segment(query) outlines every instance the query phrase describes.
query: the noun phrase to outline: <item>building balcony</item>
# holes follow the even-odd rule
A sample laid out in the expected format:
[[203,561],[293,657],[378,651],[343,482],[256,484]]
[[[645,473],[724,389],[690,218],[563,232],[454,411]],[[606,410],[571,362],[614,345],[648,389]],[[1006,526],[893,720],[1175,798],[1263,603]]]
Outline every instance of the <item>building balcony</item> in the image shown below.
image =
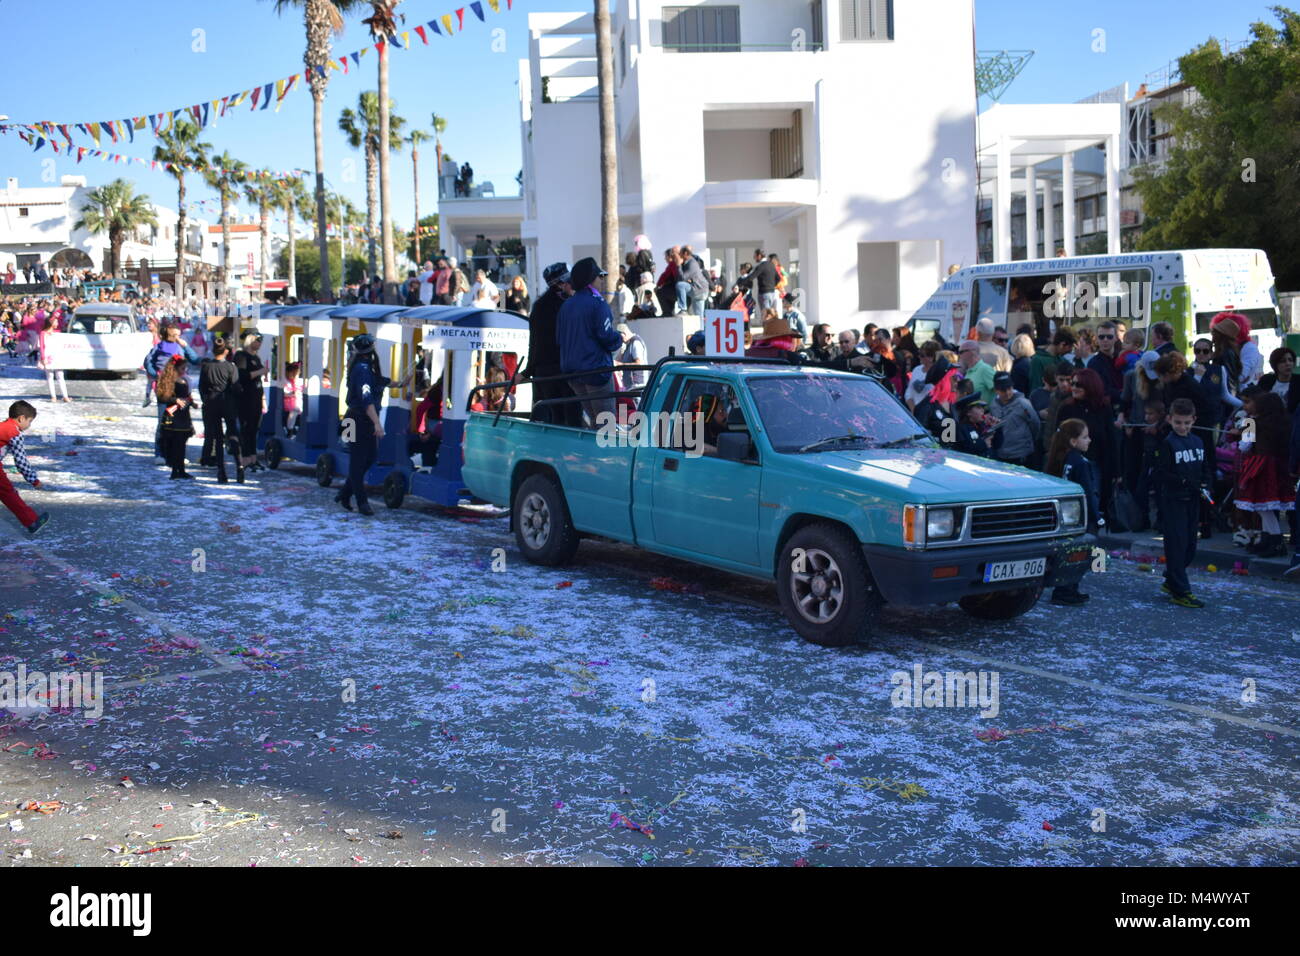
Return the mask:
[[703,190],[705,207],[710,209],[768,207],[816,206],[819,185],[816,179],[792,178],[788,179],[756,179],[732,180],[706,183]]

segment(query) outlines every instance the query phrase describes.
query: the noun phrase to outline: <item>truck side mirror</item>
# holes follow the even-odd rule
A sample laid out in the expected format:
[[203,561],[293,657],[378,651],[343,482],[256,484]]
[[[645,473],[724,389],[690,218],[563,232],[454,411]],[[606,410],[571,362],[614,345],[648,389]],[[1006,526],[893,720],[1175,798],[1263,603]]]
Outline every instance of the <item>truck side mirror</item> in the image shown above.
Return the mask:
[[717,443],[717,457],[721,459],[740,462],[752,459],[752,442],[748,431],[729,431],[718,434]]

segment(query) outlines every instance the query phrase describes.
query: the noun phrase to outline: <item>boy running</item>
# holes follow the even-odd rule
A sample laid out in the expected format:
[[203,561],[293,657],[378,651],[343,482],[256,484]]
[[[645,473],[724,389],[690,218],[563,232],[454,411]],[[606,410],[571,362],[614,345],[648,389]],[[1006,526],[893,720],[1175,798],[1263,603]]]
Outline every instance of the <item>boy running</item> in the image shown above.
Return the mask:
[[[35,408],[28,402],[20,400],[10,404],[8,419],[0,424],[0,459],[8,451],[12,451],[15,464],[26,480],[35,488],[41,488],[41,483],[26,457],[23,433],[30,428],[37,413]],[[38,533],[48,521],[49,513],[36,514],[22,499],[9,480],[7,473],[0,466],[0,499],[32,536]]]

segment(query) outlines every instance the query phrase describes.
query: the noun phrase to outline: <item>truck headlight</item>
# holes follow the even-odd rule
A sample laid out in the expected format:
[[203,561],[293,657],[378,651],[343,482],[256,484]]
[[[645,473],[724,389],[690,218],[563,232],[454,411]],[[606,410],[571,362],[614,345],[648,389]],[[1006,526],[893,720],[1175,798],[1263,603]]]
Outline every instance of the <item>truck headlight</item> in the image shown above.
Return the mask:
[[1083,526],[1083,508],[1081,499],[1073,498],[1060,500],[1060,511],[1062,526],[1068,528],[1075,528]]
[[955,525],[955,518],[953,509],[936,509],[927,511],[926,522],[926,540],[935,540],[953,537]]

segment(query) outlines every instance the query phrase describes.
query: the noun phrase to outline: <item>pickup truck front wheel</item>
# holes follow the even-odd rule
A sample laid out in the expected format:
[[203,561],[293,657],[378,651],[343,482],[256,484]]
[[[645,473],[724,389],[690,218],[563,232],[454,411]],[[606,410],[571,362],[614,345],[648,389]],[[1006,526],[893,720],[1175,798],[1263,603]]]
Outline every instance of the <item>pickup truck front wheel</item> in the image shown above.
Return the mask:
[[1016,618],[1026,613],[1035,606],[1041,596],[1043,588],[1039,586],[995,592],[982,595],[972,595],[960,599],[959,606],[970,616],[984,620],[1008,620]]
[[865,635],[869,618],[877,611],[883,602],[875,585],[859,543],[847,530],[832,524],[813,524],[795,532],[785,546],[778,569],[778,593],[785,615],[797,632],[808,641],[822,646],[837,647],[856,643]]
[[517,490],[513,504],[513,521],[518,547],[526,559],[533,563],[549,566],[559,566],[567,563],[573,558],[579,543],[579,536],[572,524],[562,490],[552,478],[546,475],[536,474],[526,479]]

